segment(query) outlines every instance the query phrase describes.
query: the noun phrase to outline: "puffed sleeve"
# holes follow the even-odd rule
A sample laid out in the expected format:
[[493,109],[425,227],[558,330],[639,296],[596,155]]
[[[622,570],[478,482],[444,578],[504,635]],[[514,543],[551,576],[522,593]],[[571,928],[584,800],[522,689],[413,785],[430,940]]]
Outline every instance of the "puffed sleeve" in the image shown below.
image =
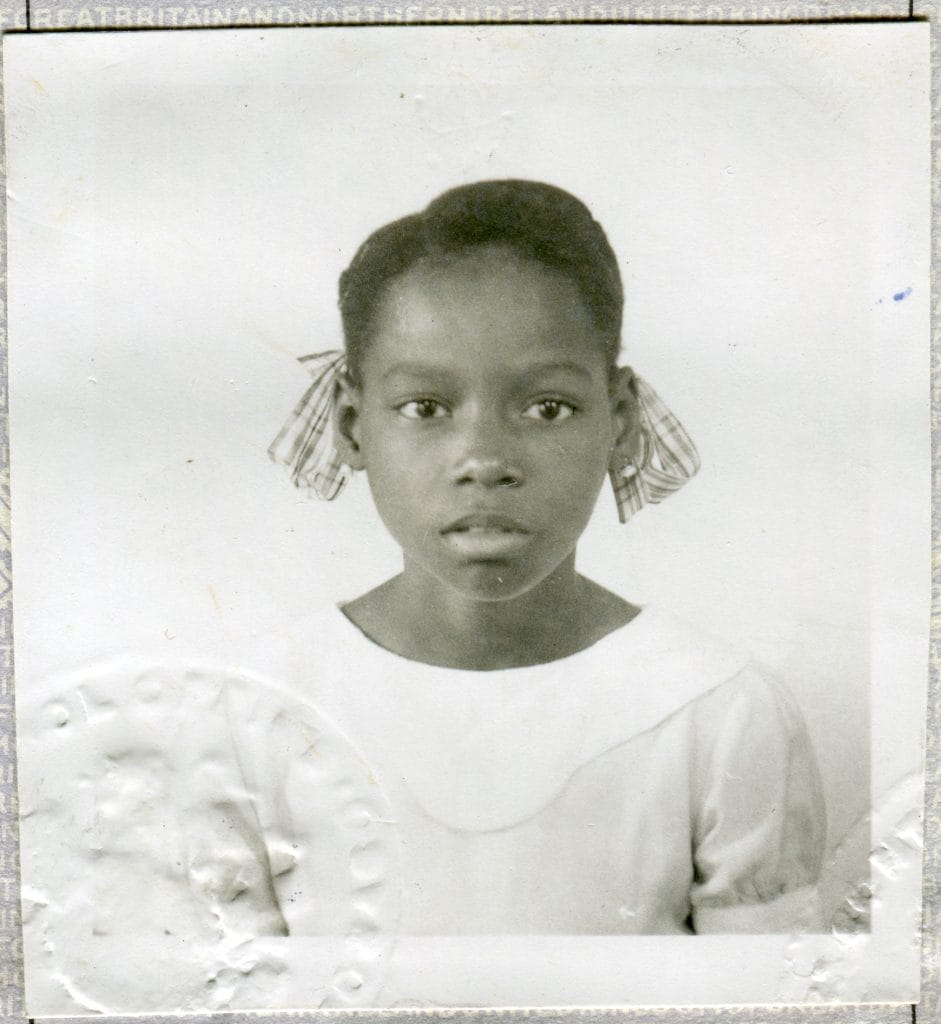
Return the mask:
[[694,804],[694,883],[691,893],[692,918],[696,933],[765,933],[820,930],[820,914],[815,885],[819,876],[825,840],[825,811],[816,763],[800,712],[787,692],[751,666],[702,700],[697,720],[698,738],[692,785]]

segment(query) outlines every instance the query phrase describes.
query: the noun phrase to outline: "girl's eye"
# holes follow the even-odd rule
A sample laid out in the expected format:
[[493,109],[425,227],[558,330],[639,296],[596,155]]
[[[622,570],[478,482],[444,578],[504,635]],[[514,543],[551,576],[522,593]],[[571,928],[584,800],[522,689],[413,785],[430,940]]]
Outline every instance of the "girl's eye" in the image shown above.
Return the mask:
[[569,403],[560,399],[543,399],[532,404],[524,411],[523,415],[528,418],[536,419],[547,422],[555,422],[569,418],[574,414],[575,408]]
[[425,419],[440,418],[447,415],[447,408],[436,399],[423,398],[408,401],[397,407],[397,411],[406,418],[413,419]]

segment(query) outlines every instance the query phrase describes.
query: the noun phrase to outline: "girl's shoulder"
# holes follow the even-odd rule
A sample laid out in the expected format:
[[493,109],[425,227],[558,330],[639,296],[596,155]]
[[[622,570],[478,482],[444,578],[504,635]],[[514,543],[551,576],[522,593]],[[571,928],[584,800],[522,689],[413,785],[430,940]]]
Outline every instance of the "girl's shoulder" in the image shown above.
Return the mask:
[[635,699],[630,702],[638,732],[659,726],[680,716],[687,722],[701,749],[712,749],[720,732],[729,738],[744,730],[753,738],[772,735],[784,739],[804,735],[805,727],[801,713],[785,682],[743,648],[660,609],[647,609],[635,620],[644,627],[631,634],[632,624],[611,637],[611,650],[604,653],[607,665],[603,674],[614,688],[629,687],[632,694],[639,694],[644,707],[639,710]]

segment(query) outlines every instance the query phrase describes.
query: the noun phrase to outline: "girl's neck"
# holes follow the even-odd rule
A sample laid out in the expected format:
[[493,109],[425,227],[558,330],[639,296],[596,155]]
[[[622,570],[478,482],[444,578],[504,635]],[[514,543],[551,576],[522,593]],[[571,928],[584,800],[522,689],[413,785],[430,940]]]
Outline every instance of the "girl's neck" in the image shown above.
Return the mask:
[[377,644],[408,659],[444,667],[475,670],[493,670],[547,663],[579,652],[630,621],[640,610],[574,571],[574,556],[537,587],[516,598],[500,601],[483,601],[466,596],[419,572],[405,572],[343,607],[346,616]]

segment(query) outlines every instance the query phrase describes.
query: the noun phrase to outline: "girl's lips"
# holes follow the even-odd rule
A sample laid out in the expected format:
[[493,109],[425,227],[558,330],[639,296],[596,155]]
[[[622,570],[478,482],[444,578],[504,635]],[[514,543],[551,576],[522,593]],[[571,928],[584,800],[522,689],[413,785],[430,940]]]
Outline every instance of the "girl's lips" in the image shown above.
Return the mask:
[[519,522],[512,518],[501,514],[493,513],[478,512],[467,515],[450,524],[441,532],[448,534],[455,532],[488,531],[514,533],[527,533],[525,529]]
[[477,513],[459,519],[441,532],[449,547],[457,553],[468,557],[480,559],[496,558],[509,555],[524,547],[529,541],[530,535],[516,520],[499,514]]

